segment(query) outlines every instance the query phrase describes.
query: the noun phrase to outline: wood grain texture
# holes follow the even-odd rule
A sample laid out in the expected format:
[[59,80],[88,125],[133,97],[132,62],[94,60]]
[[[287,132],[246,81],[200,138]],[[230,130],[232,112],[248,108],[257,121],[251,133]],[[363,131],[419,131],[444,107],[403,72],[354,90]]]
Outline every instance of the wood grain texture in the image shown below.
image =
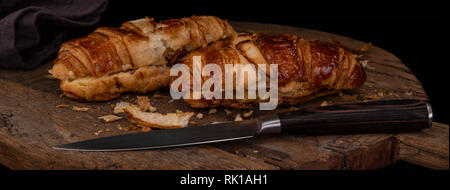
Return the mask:
[[426,167],[434,169],[443,170],[449,170],[449,125],[438,123],[433,123],[432,127],[428,129],[425,129],[420,132],[403,133],[396,136],[399,140],[400,144],[400,159],[405,161]]
[[[130,133],[117,129],[118,124],[125,128],[130,125],[125,119],[111,123],[104,123],[97,117],[113,113],[110,105],[120,101],[134,99],[136,94],[130,93],[109,102],[81,103],[59,96],[63,93],[58,89],[58,81],[46,78],[47,70],[51,67],[50,63],[33,70],[22,71],[8,70],[0,70],[0,154],[0,163],[12,169],[271,169],[376,169],[393,163],[400,159],[438,169],[443,168],[443,163],[431,162],[426,154],[436,153],[438,161],[447,158],[448,169],[448,127],[435,127],[411,134],[375,134],[329,135],[314,136],[296,135],[267,136],[244,140],[206,145],[155,150],[122,152],[82,152],[58,151],[51,148],[55,145],[98,137],[94,133],[100,130],[110,129],[110,132],[102,132],[99,136],[106,136]],[[368,52],[367,81],[360,89],[344,92],[344,96],[333,95],[313,100],[297,108],[317,107],[324,101],[334,104],[365,101],[369,97],[382,93],[377,99],[413,99],[428,100],[420,83],[410,71],[397,57],[382,49],[375,46]],[[168,96],[151,100],[153,105],[161,112],[173,112],[178,109],[184,111],[193,111],[204,114],[204,119],[191,119],[200,124],[232,120],[237,113],[243,114],[243,110],[231,110],[233,114],[227,115],[222,108],[215,114],[208,114],[208,110],[196,110],[191,108],[182,101],[173,101]],[[313,30],[276,25],[239,22],[231,22],[239,32],[291,33],[307,39],[331,40],[330,34]],[[355,48],[361,48],[365,43],[346,37],[336,36],[344,45]],[[274,111],[255,111],[251,118],[272,114],[289,110],[282,107]],[[55,108],[61,104],[91,108],[86,112],[75,112],[68,108]],[[447,139],[441,138],[442,133],[435,130],[446,131]],[[423,143],[413,144],[419,140],[423,140]],[[167,90],[159,92],[167,95]],[[446,142],[447,152],[443,150]],[[150,98],[153,94],[147,94]]]
[[428,106],[427,102],[420,100],[402,99],[404,100],[394,100],[376,101],[351,104],[342,104],[313,108],[308,108],[279,114],[281,126],[281,133],[288,133],[309,134],[326,133],[328,134],[332,132],[344,134],[355,133],[393,132],[393,131],[417,129],[425,128],[431,126],[431,121],[428,117]]

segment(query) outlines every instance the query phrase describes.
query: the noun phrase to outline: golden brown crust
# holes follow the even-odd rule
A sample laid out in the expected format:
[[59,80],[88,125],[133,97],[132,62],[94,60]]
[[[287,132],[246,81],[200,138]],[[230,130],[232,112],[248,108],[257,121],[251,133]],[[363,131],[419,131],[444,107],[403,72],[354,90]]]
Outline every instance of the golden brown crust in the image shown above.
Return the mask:
[[117,97],[124,92],[131,91],[144,93],[153,91],[165,87],[169,85],[169,68],[165,66],[148,66],[146,67],[142,67],[136,70],[126,72],[122,72],[102,77],[93,77],[77,79],[72,81],[62,81],[60,87],[68,97],[82,101],[106,101]]
[[[191,52],[185,59],[184,63],[192,67],[192,56],[202,56],[202,66],[208,63],[214,63],[219,64],[223,70],[225,64],[278,64],[279,95],[278,102],[290,105],[302,103],[318,97],[334,93],[342,89],[352,89],[360,86],[366,81],[366,74],[360,62],[355,58],[359,57],[341,45],[336,43],[329,43],[313,40],[309,41],[296,36],[285,34],[269,36],[254,35],[240,35],[228,40],[221,40],[197,51]],[[221,106],[242,109],[254,108],[256,103],[263,101],[259,99],[235,99],[207,100],[203,98],[199,100],[190,99],[185,101],[193,107],[199,108],[216,107]],[[208,77],[201,80],[204,81],[210,78]]]
[[151,65],[161,65],[166,63],[162,56],[164,49],[151,47],[162,47],[162,43],[158,41],[155,37],[151,35],[154,31],[154,24],[153,19],[145,18],[125,23],[119,28],[103,27],[97,29],[86,37],[70,40],[62,44],[57,57],[54,62],[54,66],[49,72],[56,78],[63,80],[72,80],[85,77],[99,77],[108,74],[135,69],[142,66]]
[[269,64],[278,64],[279,73],[278,81],[279,85],[284,85],[288,82],[292,80],[302,82],[306,80],[306,76],[304,64],[302,64],[297,51],[296,43],[297,39],[293,36],[289,35],[275,35],[273,36],[264,37],[256,39],[256,43],[265,59]]
[[212,16],[195,16],[187,18],[164,20],[159,23],[155,23],[153,19],[147,18],[126,22],[120,28],[103,27],[99,28],[86,37],[70,40],[64,43],[61,47],[58,56],[54,62],[54,67],[50,72],[57,78],[61,80],[72,80],[85,77],[99,77],[107,74],[135,69],[143,66],[154,65],[164,65],[174,55],[176,51],[184,49],[190,51],[207,45],[208,43],[234,35],[234,30],[227,22]]
[[[117,90],[111,89],[106,89],[83,92],[98,86],[104,87],[109,86],[110,80],[106,81],[107,85],[97,84],[94,82],[85,83],[90,87],[80,87],[78,79],[87,79],[103,77],[121,72],[126,72],[144,67],[151,66],[166,65],[174,56],[178,56],[180,53],[190,51],[205,46],[209,43],[234,35],[235,33],[231,26],[225,21],[213,16],[194,16],[189,18],[173,19],[163,21],[156,23],[148,17],[141,19],[124,23],[121,27],[116,28],[106,27],[102,27],[97,29],[86,37],[70,40],[62,44],[57,57],[54,62],[53,68],[49,71],[54,77],[61,80],[61,87],[67,96],[76,99],[82,99],[90,101],[101,100],[107,100],[119,96],[120,92],[131,91],[148,91],[137,89],[143,85],[137,86],[127,86],[117,94]],[[128,84],[134,85],[137,83],[130,83]],[[106,82],[103,80],[93,80]],[[162,86],[165,84],[161,84],[157,86]]]

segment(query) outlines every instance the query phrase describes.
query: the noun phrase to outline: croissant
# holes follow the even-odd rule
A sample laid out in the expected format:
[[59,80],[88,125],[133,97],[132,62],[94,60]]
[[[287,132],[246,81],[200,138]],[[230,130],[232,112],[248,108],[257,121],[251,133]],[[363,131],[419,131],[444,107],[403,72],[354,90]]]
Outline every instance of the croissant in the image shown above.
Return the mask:
[[[360,61],[358,60],[364,52],[344,47],[339,43],[329,43],[316,40],[305,40],[297,36],[285,34],[265,36],[256,34],[240,34],[230,39],[222,40],[213,43],[208,46],[190,53],[185,56],[182,60],[189,68],[193,68],[193,56],[201,56],[201,66],[212,63],[218,64],[223,72],[225,64],[256,64],[254,65],[263,64],[267,66],[270,64],[278,64],[278,104],[293,105],[302,103],[318,97],[334,93],[340,90],[357,88],[365,82],[366,78],[366,74]],[[183,100],[195,108],[220,107],[226,107],[238,109],[254,109],[257,102],[266,101],[259,97],[252,99],[247,98],[241,99],[234,98],[230,99],[205,99],[203,94],[200,99],[188,98]],[[202,76],[202,82],[207,80],[211,77]],[[178,76],[172,76],[171,81],[177,80]],[[247,78],[245,88],[253,84],[247,84]],[[222,75],[222,80],[225,81],[225,75]],[[193,90],[191,82],[190,94]],[[224,92],[224,85],[222,85],[222,92]],[[192,80],[192,71],[189,76]]]
[[168,85],[170,81],[168,63],[177,57],[188,52],[205,46],[209,43],[234,35],[236,31],[225,21],[213,16],[193,16],[186,18],[165,20],[157,23],[152,19],[147,17],[142,19],[126,22],[117,28],[103,27],[97,29],[86,37],[70,40],[62,44],[57,57],[54,61],[53,67],[49,72],[53,77],[61,80],[60,87],[66,96],[79,100],[90,101],[105,101],[119,96],[124,92],[131,91],[145,93]]

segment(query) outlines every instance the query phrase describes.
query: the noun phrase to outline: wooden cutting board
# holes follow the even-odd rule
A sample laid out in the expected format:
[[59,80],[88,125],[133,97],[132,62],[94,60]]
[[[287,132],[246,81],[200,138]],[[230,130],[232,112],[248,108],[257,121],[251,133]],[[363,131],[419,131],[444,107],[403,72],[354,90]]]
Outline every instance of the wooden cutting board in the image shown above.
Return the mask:
[[[109,123],[102,122],[98,117],[112,113],[111,105],[123,100],[133,101],[137,94],[130,93],[109,102],[85,103],[77,102],[61,96],[62,92],[58,88],[59,81],[46,79],[47,71],[53,65],[49,63],[35,69],[24,71],[0,70],[0,163],[12,169],[376,169],[393,163],[401,159],[436,169],[448,169],[448,126],[435,123],[432,128],[406,134],[372,134],[311,136],[295,135],[283,135],[204,145],[156,150],[120,152],[81,152],[53,150],[53,146],[81,140],[137,132],[117,129],[119,124],[123,129],[131,125],[125,120]],[[367,81],[360,89],[344,92],[340,95],[333,95],[317,99],[297,107],[301,108],[319,106],[325,101],[329,104],[334,104],[381,99],[419,99],[426,100],[427,96],[418,80],[398,58],[383,49],[373,46],[368,53]],[[316,39],[330,42],[331,34],[308,29],[284,26],[243,22],[231,22],[236,30],[240,32],[289,33],[301,36],[306,39]],[[200,124],[230,120],[238,113],[242,114],[243,110],[232,110],[232,115],[226,115],[222,108],[215,114],[208,114],[209,110],[193,110],[181,101],[170,101],[170,97],[152,99],[152,104],[162,112],[173,112],[179,110],[203,113],[204,119],[191,119]],[[356,48],[364,46],[364,42],[341,36],[335,36],[346,46]],[[89,107],[88,112],[76,112],[71,110],[71,106]],[[255,111],[252,118],[268,114],[272,114],[276,111]],[[61,104],[67,104],[70,108],[55,108]],[[279,108],[277,111],[287,111],[289,108]],[[168,94],[166,89],[158,93]],[[144,95],[152,97],[153,93]],[[96,135],[99,130],[105,131]]]

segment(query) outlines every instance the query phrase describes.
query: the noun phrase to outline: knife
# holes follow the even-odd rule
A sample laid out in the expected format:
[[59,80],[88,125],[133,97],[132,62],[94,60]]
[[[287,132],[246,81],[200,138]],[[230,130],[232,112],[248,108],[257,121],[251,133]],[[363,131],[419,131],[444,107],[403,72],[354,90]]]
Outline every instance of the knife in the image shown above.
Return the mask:
[[431,107],[428,102],[420,100],[390,100],[351,104],[346,104],[304,109],[290,112],[282,113],[272,116],[251,120],[247,120],[236,122],[227,122],[211,124],[166,130],[160,130],[149,132],[144,132],[100,138],[82,141],[53,147],[54,149],[63,150],[90,151],[122,151],[151,149],[203,144],[250,138],[263,134],[279,134],[283,133],[294,134],[309,134],[324,133],[328,134],[341,133],[392,132],[390,131],[417,129],[423,128],[431,126],[433,115]]

